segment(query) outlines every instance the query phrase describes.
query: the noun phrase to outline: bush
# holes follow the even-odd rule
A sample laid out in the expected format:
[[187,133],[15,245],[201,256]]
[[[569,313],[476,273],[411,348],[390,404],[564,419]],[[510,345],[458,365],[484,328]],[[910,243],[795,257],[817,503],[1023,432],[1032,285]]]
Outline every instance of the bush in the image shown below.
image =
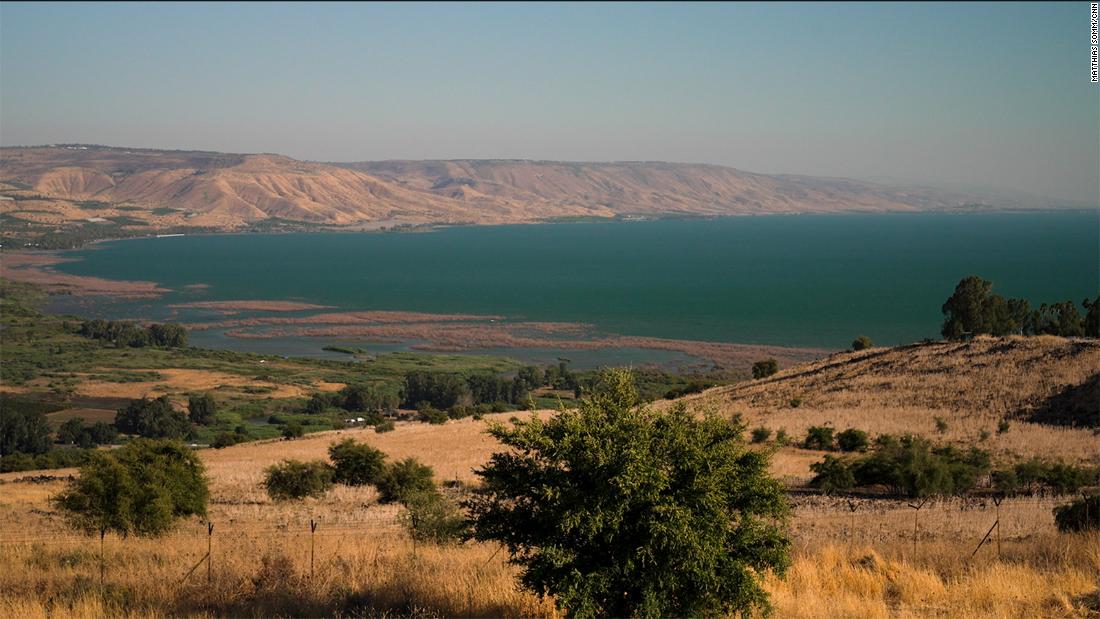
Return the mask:
[[789,406],[792,408],[799,408],[803,403],[803,399],[800,397],[794,397],[789,402]]
[[945,433],[948,430],[949,426],[946,420],[941,417],[937,416],[933,418],[934,420],[936,431],[941,434]]
[[405,502],[409,496],[419,493],[435,490],[434,473],[431,467],[425,465],[410,457],[387,466],[377,480],[375,485],[380,494],[379,503]]
[[852,468],[846,460],[827,454],[821,462],[811,464],[810,469],[816,475],[811,481],[812,486],[820,489],[827,494],[834,492],[841,492],[851,490],[856,483]]
[[771,437],[771,430],[762,426],[752,430],[751,435],[751,443],[764,443]]
[[284,439],[290,440],[296,438],[302,437],[304,434],[304,428],[299,422],[290,422],[283,427],[281,433]]
[[112,532],[122,535],[156,536],[168,531],[179,518],[194,515],[205,516],[209,493],[202,463],[192,451],[180,443],[172,441],[154,441],[139,439],[109,453],[97,452],[89,463],[82,467],[79,475],[55,501],[72,526],[88,534]]
[[430,491],[418,492],[408,495],[404,501],[408,510],[401,520],[414,539],[439,544],[456,542],[467,536],[469,527],[465,518],[456,505],[434,489]]
[[805,449],[826,450],[831,450],[833,446],[834,436],[834,428],[823,426],[813,426],[808,429],[806,438],[804,442]]
[[864,335],[860,335],[852,342],[851,347],[853,351],[861,351],[873,347],[874,345],[873,341],[868,337]]
[[220,449],[238,444],[240,442],[238,434],[227,432],[222,432],[215,437],[211,442],[210,446],[216,449]]
[[432,424],[444,424],[449,418],[448,414],[444,411],[437,409],[434,406],[423,404],[418,409],[418,420]]
[[1100,530],[1100,495],[1077,500],[1069,504],[1057,507],[1053,511],[1056,525],[1059,531],[1065,533],[1092,530]]
[[395,429],[395,424],[393,420],[384,420],[384,421],[374,426],[375,433],[381,433],[390,432]]
[[775,441],[777,445],[781,446],[787,446],[790,442],[790,438],[785,428],[781,428],[776,432]]
[[352,486],[367,485],[376,483],[384,469],[386,456],[383,452],[364,443],[356,443],[353,439],[349,438],[342,441],[331,444],[328,450],[329,455],[334,465],[333,482]]
[[928,440],[922,437],[907,435],[898,438],[885,434],[876,439],[872,452],[852,464],[857,486],[884,485],[896,493],[912,497],[935,495],[962,494],[973,488],[990,469],[988,453],[975,448],[962,452],[950,447],[933,448]]
[[778,362],[773,358],[768,359],[755,362],[752,366],[752,375],[754,379],[761,379],[775,374],[779,371]]
[[869,445],[869,441],[868,434],[864,431],[851,428],[837,434],[836,438],[837,446],[841,451],[850,452],[861,452],[866,451]]
[[265,479],[263,483],[270,498],[277,501],[302,499],[308,497],[319,497],[332,487],[333,472],[331,467],[323,461],[302,462],[295,460],[284,460],[283,462],[265,469]]
[[1008,432],[1010,428],[1010,422],[1006,419],[1001,419],[998,423],[997,430],[997,434],[1003,434]]
[[700,420],[681,404],[667,412],[639,406],[634,377],[626,370],[604,370],[598,387],[579,402],[579,409],[562,411],[548,420],[533,419],[509,426],[498,423],[489,430],[507,448],[477,472],[483,483],[469,503],[476,539],[503,543],[521,572],[521,584],[541,595],[548,595],[570,616],[719,616],[767,606],[767,594],[760,584],[767,571],[783,572],[789,563],[789,543],[785,528],[788,509],[781,484],[768,476],[768,454],[747,449],[741,437],[744,427],[712,414]]

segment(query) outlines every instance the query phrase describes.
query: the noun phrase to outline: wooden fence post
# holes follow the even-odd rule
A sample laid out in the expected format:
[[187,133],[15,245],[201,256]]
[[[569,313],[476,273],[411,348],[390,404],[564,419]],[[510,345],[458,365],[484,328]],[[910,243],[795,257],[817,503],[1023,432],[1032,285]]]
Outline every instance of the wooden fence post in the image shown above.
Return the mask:
[[993,499],[996,509],[996,538],[998,561],[1002,560],[1001,534],[1000,521],[1000,512],[999,508],[1005,496],[1001,495],[1002,496],[994,496]]
[[916,558],[917,539],[918,529],[918,513],[929,500],[926,498],[916,505],[908,502],[908,506],[914,510],[914,522],[913,545],[913,552],[912,557],[914,561]]
[[208,541],[207,564],[208,569],[207,574],[207,578],[208,586],[212,581],[212,534],[214,527],[213,522],[207,522],[208,534]]
[[310,579],[312,580],[314,576],[314,566],[315,544],[315,532],[318,524],[312,517],[310,520],[311,537],[310,568]]

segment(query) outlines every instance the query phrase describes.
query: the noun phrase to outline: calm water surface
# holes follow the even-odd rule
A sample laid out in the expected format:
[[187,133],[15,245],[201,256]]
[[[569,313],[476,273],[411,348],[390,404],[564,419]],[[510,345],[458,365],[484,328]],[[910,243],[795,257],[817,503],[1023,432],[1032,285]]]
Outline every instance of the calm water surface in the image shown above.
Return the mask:
[[[115,304],[113,312],[142,311],[146,316],[181,300],[294,299],[351,309],[405,310],[444,313],[496,314],[518,319],[592,323],[609,332],[670,338],[802,346],[846,347],[856,335],[865,334],[884,345],[938,336],[941,305],[959,279],[972,273],[993,281],[997,293],[1028,298],[1033,303],[1097,296],[1100,285],[1100,212],[1077,213],[825,215],[745,217],[705,220],[448,228],[427,233],[376,233],[201,236],[118,241],[71,253],[82,260],[57,267],[66,273],[157,282],[176,291],[142,309]],[[207,289],[185,289],[203,283]]]

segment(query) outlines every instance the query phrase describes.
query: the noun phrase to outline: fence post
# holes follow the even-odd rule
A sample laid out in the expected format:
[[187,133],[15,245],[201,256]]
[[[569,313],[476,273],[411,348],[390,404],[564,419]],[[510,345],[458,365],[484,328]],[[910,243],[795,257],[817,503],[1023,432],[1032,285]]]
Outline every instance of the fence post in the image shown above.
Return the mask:
[[102,527],[100,529],[100,581],[101,589],[104,585],[105,573],[105,562],[104,539],[106,531],[106,528]]
[[310,561],[310,579],[312,580],[314,576],[314,562],[315,540],[315,532],[318,524],[312,517],[310,520],[311,538]]
[[850,542],[854,540],[855,526],[855,520],[856,522],[855,513],[857,507],[851,499],[847,499],[847,505],[849,509],[850,513],[850,525],[849,540]]
[[913,545],[913,550],[912,557],[915,562],[916,556],[918,525],[918,513],[929,500],[926,498],[916,505],[909,503],[906,505],[914,510],[914,522]]
[[212,534],[214,527],[212,522],[207,522],[208,534],[208,541],[207,564],[208,569],[207,572],[207,578],[208,586],[212,581]]
[[1005,496],[1001,495],[1002,496],[994,496],[993,499],[996,509],[996,537],[998,561],[1002,560],[1001,541],[1000,513],[999,507]]

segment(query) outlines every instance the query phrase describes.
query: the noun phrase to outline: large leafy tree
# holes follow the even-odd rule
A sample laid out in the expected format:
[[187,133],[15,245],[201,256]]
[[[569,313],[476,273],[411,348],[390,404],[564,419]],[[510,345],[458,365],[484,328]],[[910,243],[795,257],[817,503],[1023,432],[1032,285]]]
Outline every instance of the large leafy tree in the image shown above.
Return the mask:
[[189,397],[188,404],[188,419],[193,423],[199,425],[208,425],[214,422],[217,412],[217,405],[215,400],[210,393],[203,393],[201,394],[194,394]]
[[0,457],[18,453],[35,454],[44,453],[50,449],[50,429],[44,413],[40,411],[24,409],[9,402],[0,402]]
[[596,380],[592,394],[581,401],[578,410],[563,411],[546,422],[535,418],[509,427],[496,425],[489,432],[510,449],[496,454],[478,474],[484,483],[468,503],[476,539],[502,542],[521,571],[521,583],[541,595],[550,595],[571,617],[690,616],[716,614],[767,606],[767,597],[758,580],[768,569],[782,574],[788,565],[790,544],[785,527],[788,510],[781,485],[767,474],[768,455],[745,448],[741,425],[710,414],[701,419],[681,406],[666,413],[639,406],[633,374],[625,370],[606,370]]

